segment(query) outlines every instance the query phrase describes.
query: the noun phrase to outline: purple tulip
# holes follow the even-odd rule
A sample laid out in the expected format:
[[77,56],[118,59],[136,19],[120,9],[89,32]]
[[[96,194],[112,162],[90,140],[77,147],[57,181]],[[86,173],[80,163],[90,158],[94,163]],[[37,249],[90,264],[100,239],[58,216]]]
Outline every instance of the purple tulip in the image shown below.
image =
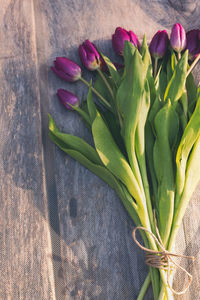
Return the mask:
[[186,34],[184,29],[181,24],[177,23],[175,24],[174,24],[171,31],[170,40],[172,48],[177,52],[179,52],[179,53],[186,48]]
[[123,50],[125,41],[129,41],[130,42],[136,47],[140,48],[140,44],[136,35],[132,31],[128,31],[120,27],[117,27],[114,34],[112,36],[112,42],[113,48],[118,55],[123,55]]
[[159,30],[153,37],[150,44],[149,49],[150,52],[153,57],[158,59],[163,57],[165,54],[167,50],[169,41],[168,34],[166,30],[161,31]]
[[186,47],[189,51],[189,58],[190,60],[194,60],[200,53],[200,30],[198,29],[193,29],[186,33],[187,43]]
[[80,79],[81,75],[81,68],[75,63],[69,59],[65,57],[56,57],[56,59],[54,62],[54,67],[51,67],[51,68],[57,76],[69,82],[74,82]]
[[88,40],[86,40],[83,44],[79,46],[79,52],[80,58],[82,62],[85,67],[86,68],[91,71],[95,70],[100,67],[100,56],[94,45]]
[[58,89],[57,91],[57,95],[61,103],[69,110],[73,110],[73,108],[68,104],[70,104],[74,106],[78,107],[80,103],[78,98],[77,97],[77,96],[70,92],[64,89]]

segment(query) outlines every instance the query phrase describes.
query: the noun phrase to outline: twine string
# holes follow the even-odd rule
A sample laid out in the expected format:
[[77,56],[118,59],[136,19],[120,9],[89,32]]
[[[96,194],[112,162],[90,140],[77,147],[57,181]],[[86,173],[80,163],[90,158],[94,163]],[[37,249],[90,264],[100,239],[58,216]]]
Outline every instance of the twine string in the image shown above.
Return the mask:
[[[174,253],[167,250],[165,248],[162,242],[157,225],[156,223],[155,229],[156,227],[156,231],[157,237],[149,230],[144,227],[140,226],[136,227],[133,231],[132,235],[133,235],[134,242],[144,251],[145,251],[145,263],[149,266],[160,269],[163,269],[167,271],[167,283],[169,288],[174,294],[179,295],[185,294],[185,293],[188,289],[192,281],[192,275],[184,268],[177,263],[176,263],[172,257],[177,257],[181,258],[190,259],[193,261],[196,259],[192,256],[188,256]],[[186,286],[182,291],[178,291],[174,290],[169,281],[170,274],[171,273],[169,272],[174,269],[179,269],[183,271],[188,277],[188,282]],[[145,231],[152,236],[155,241],[159,247],[160,247],[161,251],[153,250],[147,248],[140,244],[136,237],[136,232],[137,230],[141,230]]]

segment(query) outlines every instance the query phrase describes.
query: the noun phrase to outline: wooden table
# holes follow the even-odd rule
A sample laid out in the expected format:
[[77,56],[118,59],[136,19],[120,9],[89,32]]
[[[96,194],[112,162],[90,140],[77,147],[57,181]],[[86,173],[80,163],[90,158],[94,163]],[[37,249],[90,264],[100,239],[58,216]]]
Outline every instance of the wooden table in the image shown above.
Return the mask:
[[[62,108],[55,94],[58,87],[66,88],[77,94],[81,98],[85,98],[87,90],[79,82],[73,85],[68,84],[56,78],[50,69],[55,56],[67,56],[80,63],[77,52],[77,46],[87,38],[94,42],[104,53],[117,60],[111,49],[111,35],[117,26],[132,29],[141,39],[145,30],[149,40],[158,29],[170,29],[175,22],[181,22],[187,30],[193,28],[200,28],[200,5],[198,0],[189,1],[145,0],[92,0],[1,0],[0,55],[1,62],[0,75],[1,80],[0,125],[1,140],[0,181],[1,194],[0,209],[0,300],[48,300],[52,299],[87,300],[134,300],[147,273],[147,268],[144,264],[144,255],[133,242],[131,235],[134,225],[129,218],[115,193],[104,183],[75,161],[65,155],[49,141],[47,112],[51,112],[61,130],[83,137],[89,142],[91,137],[79,116]],[[187,211],[177,242],[177,249],[183,253],[196,256],[196,262],[190,269],[193,275],[193,282],[188,293],[176,299],[200,300],[200,224],[200,186],[196,191]],[[176,286],[183,282],[183,277],[177,276]],[[151,290],[145,299],[152,299]],[[85,77],[89,78],[89,73],[85,72]]]

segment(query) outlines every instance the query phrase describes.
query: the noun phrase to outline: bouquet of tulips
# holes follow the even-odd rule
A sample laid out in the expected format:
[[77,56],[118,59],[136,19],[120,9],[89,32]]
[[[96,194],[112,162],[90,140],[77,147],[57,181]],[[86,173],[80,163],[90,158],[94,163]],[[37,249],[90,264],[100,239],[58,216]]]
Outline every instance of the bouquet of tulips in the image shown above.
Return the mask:
[[97,71],[94,84],[85,80],[82,76],[81,68],[76,63],[65,57],[57,57],[52,68],[56,75],[69,82],[80,80],[89,87],[87,100],[80,102],[75,94],[60,88],[57,93],[59,99],[68,110],[74,110],[79,113],[92,133],[94,144],[90,145],[80,138],[60,131],[49,114],[49,135],[52,141],[62,150],[101,178],[115,190],[140,232],[144,243],[144,248],[152,259],[150,266],[150,271],[137,298],[142,299],[151,280],[155,300],[173,299],[175,293],[180,294],[172,289],[174,271],[171,265],[175,238],[191,196],[200,179],[200,89],[195,82],[191,72],[200,57],[200,30],[195,29],[186,33],[183,27],[177,23],[172,27],[170,39],[166,30],[156,32],[148,47],[145,35],[141,44],[134,33],[118,27],[112,37],[113,49],[123,58],[123,64],[112,63],[109,58],[103,55],[94,44],[87,40],[79,47],[79,55],[84,67],[91,71]]

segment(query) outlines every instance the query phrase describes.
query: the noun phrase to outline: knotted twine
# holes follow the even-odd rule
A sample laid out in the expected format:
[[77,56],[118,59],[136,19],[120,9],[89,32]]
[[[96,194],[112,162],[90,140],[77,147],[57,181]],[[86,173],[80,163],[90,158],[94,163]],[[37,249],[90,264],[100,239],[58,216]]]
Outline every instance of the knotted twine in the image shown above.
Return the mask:
[[[147,265],[155,268],[167,270],[167,283],[169,288],[174,294],[179,295],[185,294],[189,287],[192,281],[192,276],[188,271],[173,260],[172,257],[177,257],[181,258],[190,259],[193,261],[196,259],[192,256],[187,256],[167,251],[164,246],[158,230],[157,223],[156,224],[156,233],[158,237],[158,238],[149,230],[144,227],[140,226],[138,226],[134,229],[132,234],[133,236],[134,241],[141,249],[145,251],[145,262]],[[173,289],[169,282],[170,272],[173,269],[177,269],[175,268],[181,269],[187,275],[189,279],[187,284],[185,288],[181,291],[177,291]],[[139,241],[137,240],[136,235],[136,231],[138,230],[142,230],[148,232],[153,238],[159,247],[160,247],[161,251],[152,250],[141,245]]]

